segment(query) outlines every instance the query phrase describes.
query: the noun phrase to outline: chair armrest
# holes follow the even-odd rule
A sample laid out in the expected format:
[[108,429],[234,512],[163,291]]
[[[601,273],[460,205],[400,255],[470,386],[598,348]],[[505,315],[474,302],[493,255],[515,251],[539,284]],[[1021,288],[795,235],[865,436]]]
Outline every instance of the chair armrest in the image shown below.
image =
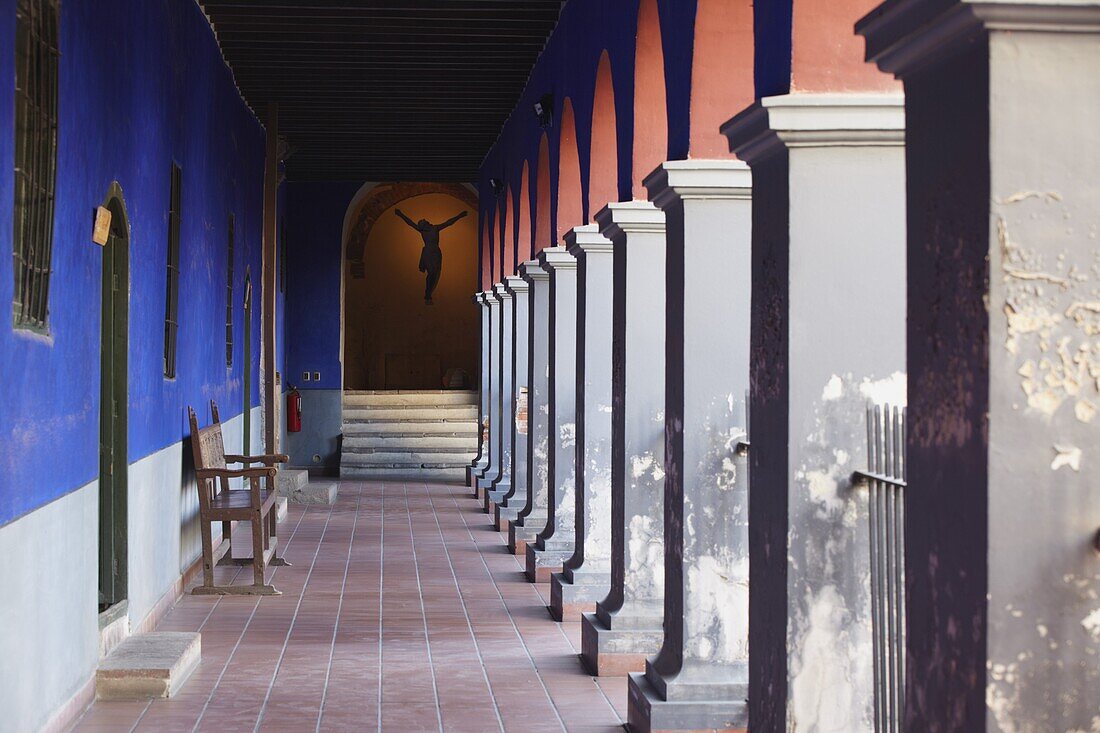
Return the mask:
[[278,470],[270,466],[265,468],[253,468],[231,469],[212,468],[196,469],[196,476],[201,479],[210,478],[237,478],[241,477],[248,478],[259,478],[266,477],[273,478]]
[[253,456],[235,455],[224,455],[226,463],[238,463],[243,464],[262,463],[269,466],[278,463],[285,463],[289,462],[289,457],[284,454],[270,454],[266,455]]

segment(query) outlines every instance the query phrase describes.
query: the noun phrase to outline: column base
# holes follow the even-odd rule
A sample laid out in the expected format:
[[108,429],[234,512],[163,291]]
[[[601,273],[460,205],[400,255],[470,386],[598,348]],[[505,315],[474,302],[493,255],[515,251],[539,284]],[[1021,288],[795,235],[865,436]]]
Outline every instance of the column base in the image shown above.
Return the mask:
[[582,640],[581,661],[593,676],[623,676],[629,673],[644,671],[648,657],[657,653],[663,642],[663,626],[661,618],[621,618],[619,614],[606,614],[597,606],[597,613],[586,613],[582,615]]
[[481,498],[484,494],[492,489],[495,480],[488,472],[477,480],[477,497]]
[[509,539],[508,546],[511,553],[515,555],[526,556],[526,548],[529,543],[534,543],[547,522],[547,516],[538,517],[530,515],[509,521],[508,527]]
[[670,701],[663,699],[643,673],[630,673],[628,684],[628,729],[633,733],[661,733],[673,731],[719,731],[723,733],[746,733],[748,725],[748,708],[745,700],[682,700]]
[[526,502],[526,497],[517,494],[501,503],[495,505],[493,511],[494,519],[494,523],[498,531],[507,533],[510,522],[516,520],[521,509]]
[[572,548],[550,543],[545,543],[540,539],[529,543],[526,547],[526,574],[528,581],[533,583],[548,582],[553,574],[561,571],[564,563],[573,553]]
[[511,489],[510,485],[498,483],[496,486],[484,493],[483,502],[484,511],[488,514],[493,514],[493,505],[498,504]]
[[557,621],[578,620],[586,613],[594,612],[597,603],[606,597],[610,589],[610,572],[576,570],[565,568],[562,572],[553,574],[551,578],[551,591],[550,614]]

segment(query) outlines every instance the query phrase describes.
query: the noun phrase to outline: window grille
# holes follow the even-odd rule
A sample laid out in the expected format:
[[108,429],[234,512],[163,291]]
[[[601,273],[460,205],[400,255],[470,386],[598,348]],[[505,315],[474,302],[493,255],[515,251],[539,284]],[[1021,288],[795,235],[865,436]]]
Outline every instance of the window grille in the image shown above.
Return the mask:
[[17,328],[45,330],[47,324],[49,279],[50,275],[57,157],[59,0],[19,0],[16,13],[15,148],[13,231],[14,283],[14,323]]
[[171,170],[170,202],[167,265],[166,302],[164,352],[164,373],[167,378],[174,378],[176,374],[176,360],[178,325],[179,276],[180,246],[181,190],[182,176],[180,168],[173,162]]
[[231,214],[229,218],[228,227],[227,260],[226,321],[226,367],[231,369],[233,358],[233,294],[234,272],[235,230],[235,217]]
[[906,489],[905,430],[905,408],[882,406],[869,406],[867,410],[868,471],[856,471],[854,478],[865,483],[869,490],[869,516],[874,679],[875,685],[875,733],[901,733],[904,707],[905,594],[904,553],[904,493]]

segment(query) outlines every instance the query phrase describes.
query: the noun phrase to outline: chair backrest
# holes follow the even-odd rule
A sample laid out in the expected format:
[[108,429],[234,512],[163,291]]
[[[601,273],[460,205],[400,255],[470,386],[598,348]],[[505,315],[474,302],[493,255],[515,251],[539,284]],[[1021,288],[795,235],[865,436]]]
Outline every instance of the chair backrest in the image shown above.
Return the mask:
[[224,446],[220,422],[215,422],[204,428],[198,428],[196,415],[193,409],[189,407],[189,417],[192,436],[192,445],[196,470],[215,468],[226,469]]

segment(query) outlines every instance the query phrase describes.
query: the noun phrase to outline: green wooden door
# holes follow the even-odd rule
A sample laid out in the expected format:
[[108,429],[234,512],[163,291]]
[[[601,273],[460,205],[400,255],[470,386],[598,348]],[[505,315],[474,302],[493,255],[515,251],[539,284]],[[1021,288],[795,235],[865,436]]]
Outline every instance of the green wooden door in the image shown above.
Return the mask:
[[110,197],[106,207],[113,213],[109,239],[102,252],[102,275],[101,380],[99,502],[99,604],[101,611],[127,598],[127,369],[129,280],[128,257],[129,238],[125,209],[120,197]]
[[251,404],[251,363],[252,292],[250,274],[246,268],[246,273],[244,293],[243,348],[243,358],[242,362],[243,374],[243,441],[242,455],[251,455]]

